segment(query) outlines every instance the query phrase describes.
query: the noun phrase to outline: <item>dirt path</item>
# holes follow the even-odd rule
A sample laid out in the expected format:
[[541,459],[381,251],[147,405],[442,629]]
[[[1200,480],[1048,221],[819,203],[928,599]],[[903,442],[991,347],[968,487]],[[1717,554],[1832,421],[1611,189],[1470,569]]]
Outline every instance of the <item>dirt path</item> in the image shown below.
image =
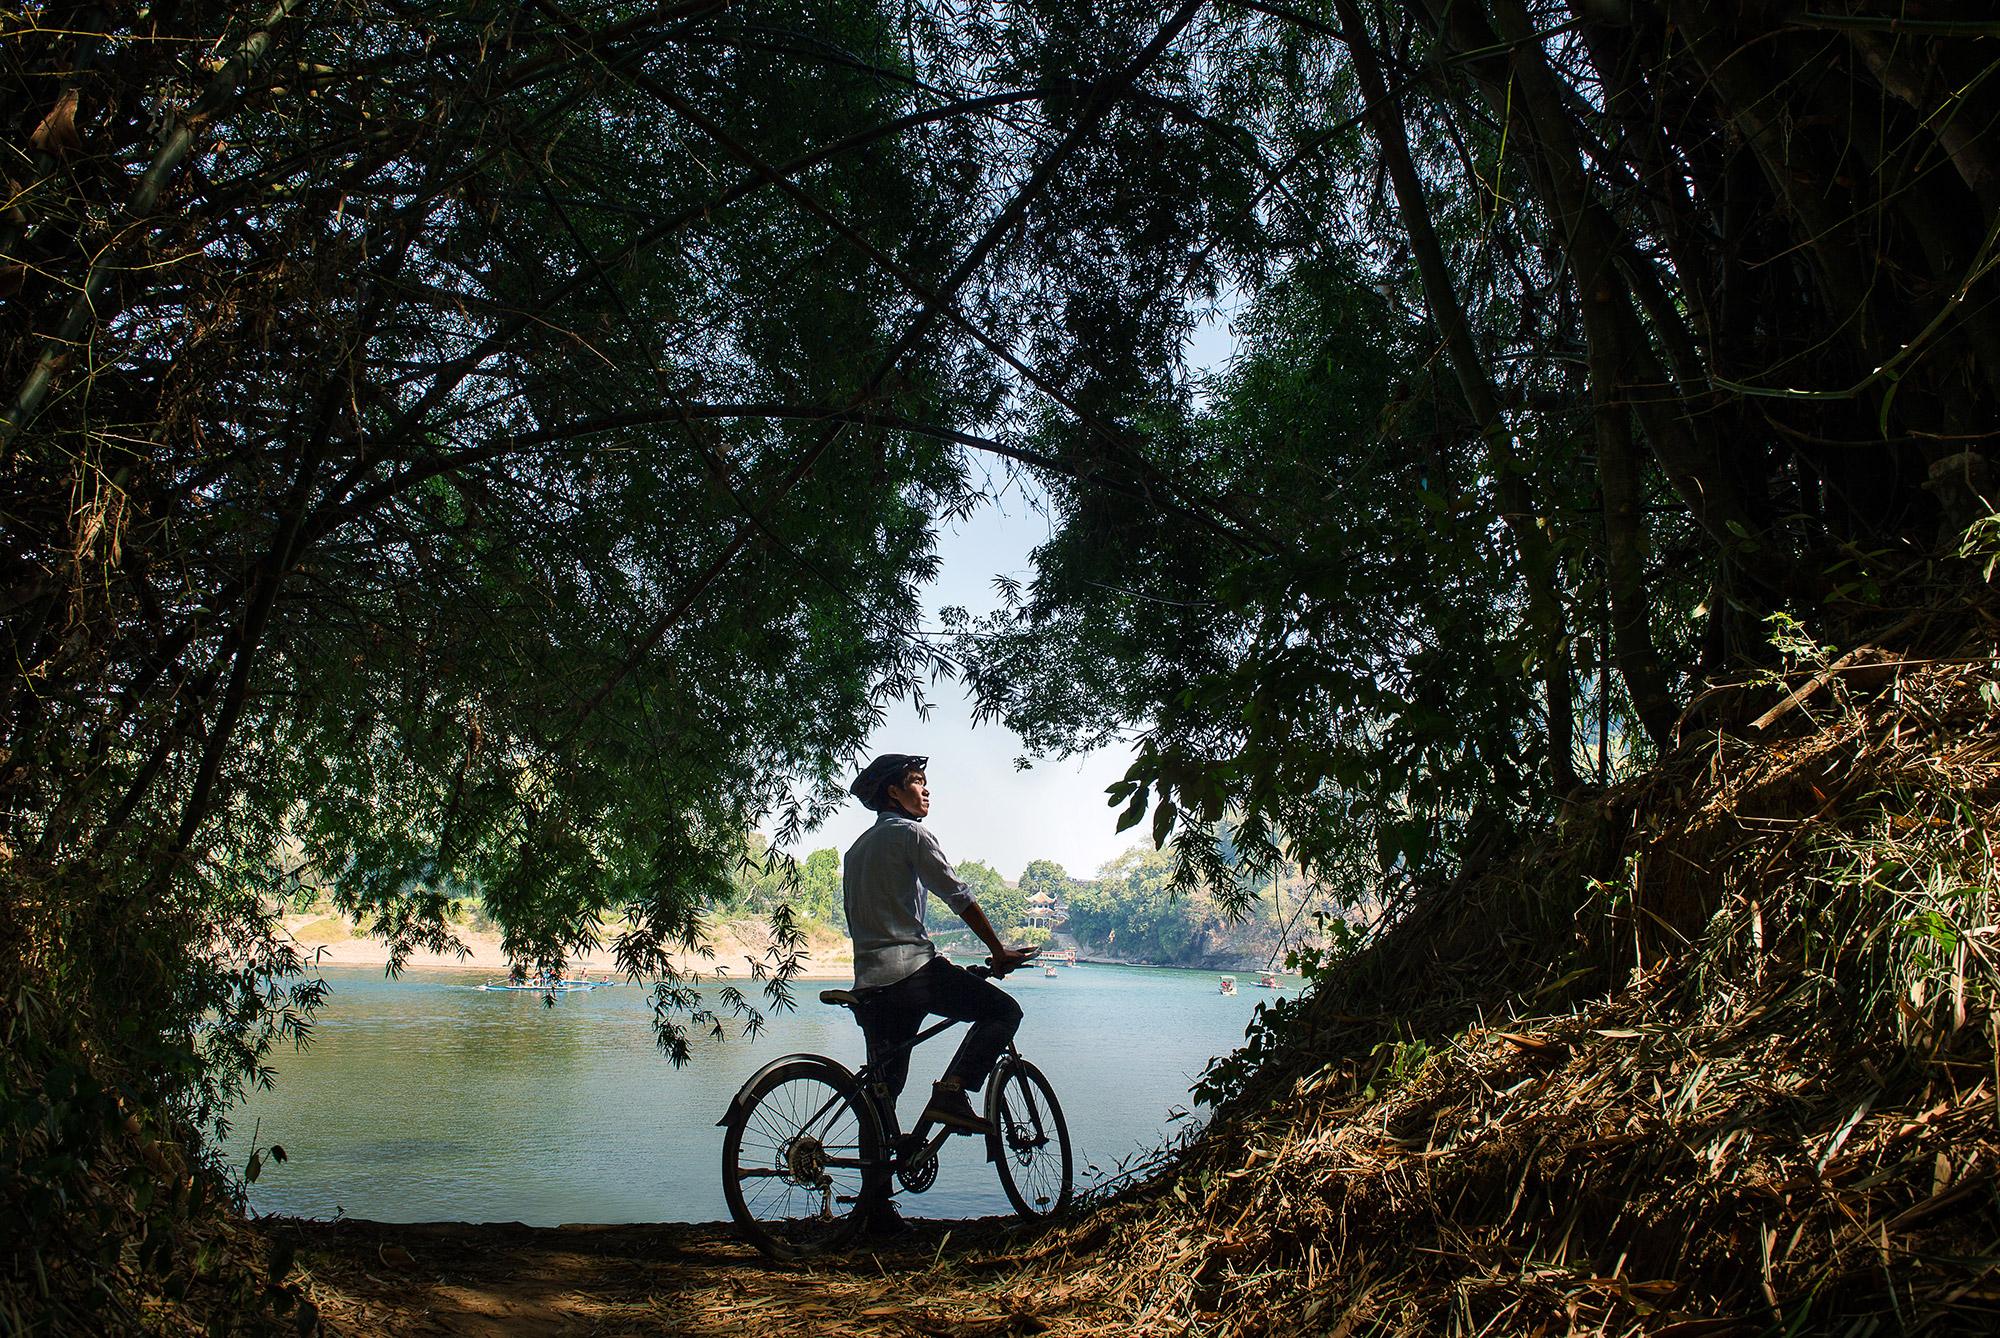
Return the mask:
[[866,1244],[841,1260],[808,1268],[772,1265],[738,1240],[726,1224],[667,1224],[539,1228],[501,1224],[268,1221],[260,1229],[274,1240],[289,1240],[298,1250],[298,1267],[331,1335],[446,1335],[452,1338],[543,1338],[626,1335],[729,1335],[930,1335],[963,1338],[1060,1331],[1063,1326],[1049,1296],[1009,1293],[1007,1278],[1035,1238],[1005,1218],[972,1222],[920,1222],[892,1241]]

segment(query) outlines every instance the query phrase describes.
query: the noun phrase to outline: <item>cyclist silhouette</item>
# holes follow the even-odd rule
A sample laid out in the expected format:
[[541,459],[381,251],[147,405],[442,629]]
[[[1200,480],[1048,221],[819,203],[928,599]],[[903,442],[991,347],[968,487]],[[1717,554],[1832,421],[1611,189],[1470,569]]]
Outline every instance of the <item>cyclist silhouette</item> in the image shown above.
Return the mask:
[[972,1024],[943,1076],[934,1084],[922,1118],[964,1134],[987,1134],[988,1122],[974,1111],[966,1094],[981,1087],[1014,1034],[1022,1015],[1019,1005],[1002,990],[938,955],[924,928],[926,890],[948,904],[988,947],[993,976],[1000,977],[1034,956],[1034,950],[1004,945],[966,883],[957,877],[934,835],[921,823],[930,811],[926,756],[887,754],[873,759],[849,790],[879,818],[847,851],[843,868],[843,899],[854,950],[856,1010],[872,1062],[883,1056],[881,1078],[891,1110],[908,1077],[909,1051],[890,1053],[909,1044],[932,1014]]
[[[751,1244],[773,1259],[795,1261],[844,1247],[861,1230],[886,1236],[904,1229],[890,1196],[899,1188],[920,1195],[937,1183],[940,1151],[954,1133],[984,1133],[985,1150],[1015,1211],[1029,1221],[1054,1217],[1071,1203],[1075,1157],[1054,1086],[1012,1043],[1022,1011],[990,982],[1033,957],[1033,950],[1006,947],[921,820],[931,808],[924,757],[893,754],[875,759],[850,788],[881,817],[847,852],[842,887],[855,948],[856,988],[822,990],[821,1002],[850,1009],[864,1030],[869,1060],[857,1073],[826,1055],[801,1053],[774,1058],[742,1085],[723,1116],[723,1189],[732,1217]],[[905,1133],[894,1108],[916,1045],[966,1022],[969,1030],[915,1125]],[[953,907],[992,949],[988,967],[959,968],[937,954],[924,929],[925,897],[933,891]],[[982,1086],[984,1117],[974,1113],[967,1093]],[[946,1020],[923,1026],[930,1013]]]

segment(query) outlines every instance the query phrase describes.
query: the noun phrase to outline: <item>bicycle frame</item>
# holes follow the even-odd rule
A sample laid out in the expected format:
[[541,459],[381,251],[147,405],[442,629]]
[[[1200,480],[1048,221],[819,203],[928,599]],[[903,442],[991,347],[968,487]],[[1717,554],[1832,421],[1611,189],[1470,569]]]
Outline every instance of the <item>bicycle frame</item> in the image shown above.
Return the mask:
[[[926,1041],[956,1026],[966,1025],[962,1020],[946,1018],[923,1029],[907,1042],[867,1061],[854,1075],[863,1095],[875,1112],[884,1134],[889,1156],[884,1165],[891,1170],[908,1161],[913,1165],[919,1165],[938,1150],[951,1135],[951,1129],[940,1129],[926,1141],[927,1122],[921,1121],[909,1134],[918,1140],[916,1147],[902,1147],[904,1133],[900,1127],[895,1101],[888,1099],[879,1080],[881,1067],[901,1055],[912,1052]],[[820,1118],[827,1108],[821,1108],[808,1124]],[[1016,1053],[1010,1040],[1004,1054]]]
[[[920,1141],[906,1149],[894,1102],[885,1100],[879,1082],[881,1066],[947,1030],[967,1023],[960,1019],[945,1018],[925,1028],[907,1042],[875,1057],[853,1073],[854,1080],[882,1129],[887,1158],[873,1163],[857,1159],[829,1159],[828,1165],[856,1169],[881,1169],[893,1171],[906,1164],[919,1165],[937,1152],[953,1131],[943,1127],[926,1139],[928,1124],[922,1121],[909,1133]],[[801,1128],[811,1128],[838,1106],[841,1098],[835,1095],[803,1121]],[[802,1053],[773,1059],[772,1066],[805,1058],[837,1063],[826,1056]],[[737,1112],[735,1100],[717,1125],[727,1125]],[[1002,1058],[1019,1059],[1018,1051],[1010,1039]],[[744,1092],[754,1086],[757,1074],[743,1085]]]
[[[802,1258],[850,1240],[872,1196],[894,1194],[897,1187],[919,1195],[937,1183],[940,1150],[956,1129],[923,1118],[906,1134],[881,1079],[885,1065],[904,1065],[915,1048],[972,1019],[945,1018],[918,1029],[907,1039],[882,1049],[853,1071],[828,1054],[794,1053],[771,1060],[741,1086],[718,1124],[730,1130],[724,1139],[724,1183],[732,1214],[756,1247],[777,1259]],[[992,1126],[981,1141],[1014,1208],[1027,1219],[1047,1218],[1069,1202],[1072,1183],[1072,1149],[1059,1103],[1048,1081],[1008,1040],[984,1089],[985,1113]],[[816,1084],[822,1094],[801,1120],[797,1104],[773,1105],[779,1124],[764,1126],[765,1098],[796,1083]],[[849,1007],[861,1019],[851,990],[822,992],[825,1003]],[[746,1160],[744,1138],[754,1126],[765,1141]],[[773,1200],[759,1186],[774,1177],[785,1182]],[[814,1243],[812,1230],[834,1233]],[[802,1227],[808,1236],[795,1238],[790,1233]]]

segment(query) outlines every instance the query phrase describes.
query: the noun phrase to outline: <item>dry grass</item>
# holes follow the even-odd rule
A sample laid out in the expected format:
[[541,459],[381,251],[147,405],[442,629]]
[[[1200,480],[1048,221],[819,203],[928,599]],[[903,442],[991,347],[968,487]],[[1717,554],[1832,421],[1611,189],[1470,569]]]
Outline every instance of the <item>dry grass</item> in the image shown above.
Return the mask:
[[[1915,619],[1884,670],[1862,679],[1806,664],[1786,687],[1821,684],[1750,741],[1719,728],[1689,739],[1653,773],[1573,818],[1562,840],[1401,924],[1300,1009],[1284,1047],[1169,1175],[1053,1238],[1011,1281],[1022,1296],[1060,1290],[1076,1334],[1986,1332],[2000,1326],[2000,1124],[1993,834],[2000,811],[1994,624],[1981,610],[1975,634],[1938,648]],[[1744,694],[1761,711],[1784,693]]]

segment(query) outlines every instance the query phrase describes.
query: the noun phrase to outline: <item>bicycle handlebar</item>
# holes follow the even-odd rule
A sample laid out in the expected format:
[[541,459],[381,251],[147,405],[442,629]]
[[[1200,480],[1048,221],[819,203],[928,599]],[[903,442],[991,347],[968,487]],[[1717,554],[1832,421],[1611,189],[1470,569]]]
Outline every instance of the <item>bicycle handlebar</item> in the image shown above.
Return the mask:
[[[999,978],[990,966],[982,963],[977,963],[965,969],[969,974],[980,979],[990,979]],[[1016,966],[1024,965],[1038,955],[1039,949],[1029,951],[1028,956]]]

